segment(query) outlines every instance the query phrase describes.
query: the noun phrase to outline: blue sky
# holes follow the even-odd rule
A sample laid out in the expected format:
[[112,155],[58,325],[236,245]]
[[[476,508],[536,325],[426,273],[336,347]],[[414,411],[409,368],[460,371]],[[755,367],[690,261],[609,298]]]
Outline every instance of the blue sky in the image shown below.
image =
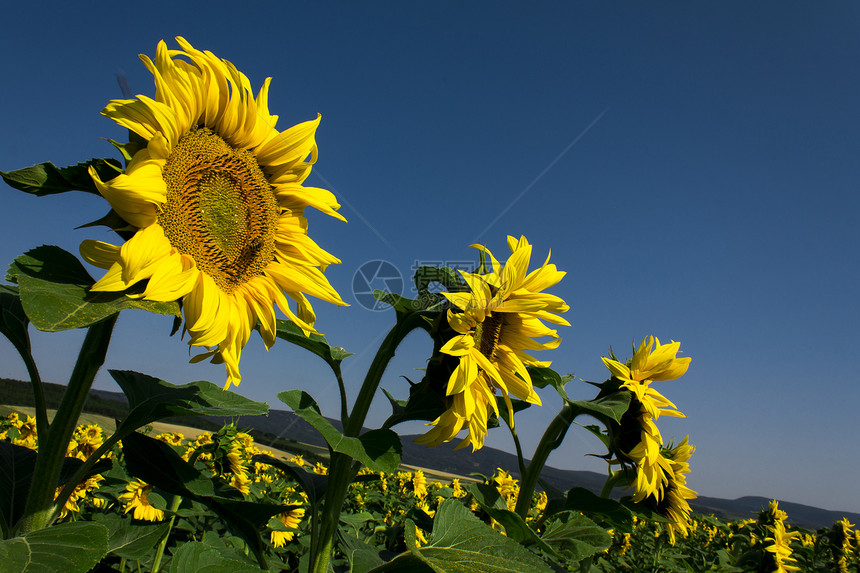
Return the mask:
[[[689,417],[658,420],[664,437],[689,435],[696,447],[689,484],[703,496],[763,495],[832,509],[860,511],[857,405],[860,394],[851,366],[858,349],[858,280],[860,148],[860,7],[853,3],[540,3],[536,8],[517,3],[246,3],[240,14],[231,3],[150,3],[143,7],[119,3],[87,4],[87,8],[8,5],[0,48],[4,88],[0,97],[0,169],[9,170],[48,160],[61,166],[115,153],[103,138],[122,139],[123,131],[98,113],[109,99],[122,97],[115,75],[124,74],[134,93],[154,94],[152,79],[136,56],[177,35],[236,64],[257,88],[271,75],[270,106],[282,129],[323,114],[317,137],[321,155],[308,184],[333,189],[341,199],[346,224],[312,212],[311,237],[344,261],[326,273],[352,307],[339,309],[317,304],[319,330],[357,355],[344,365],[353,396],[376,347],[393,322],[392,312],[373,312],[356,303],[351,291],[354,273],[367,261],[387,260],[408,279],[415,261],[474,261],[476,239],[503,257],[506,234],[527,235],[539,260],[547,252],[568,277],[553,290],[572,306],[559,350],[543,354],[558,371],[593,381],[607,377],[600,359],[611,348],[628,357],[632,343],[649,334],[678,341],[693,363],[686,377],[657,387]],[[4,264],[38,244],[57,244],[74,253],[83,238],[111,239],[102,229],[73,229],[104,214],[106,202],[80,193],[39,199],[5,188],[0,257]],[[138,370],[179,384],[198,379],[224,381],[222,367],[188,364],[188,346],[169,334],[170,319],[129,311],[118,324],[107,367]],[[336,415],[336,390],[323,363],[281,342],[267,354],[256,335],[243,353],[241,393],[280,408],[276,393],[293,387],[311,391],[330,415]],[[83,333],[33,334],[44,379],[65,382]],[[403,374],[417,379],[432,346],[418,333],[405,341],[382,385],[405,397]],[[585,453],[602,453],[595,439],[573,430],[548,462],[561,468],[603,470]],[[545,404],[518,419],[525,449],[531,452],[559,401],[544,393]],[[10,344],[1,343],[0,376],[25,378],[26,373]],[[498,430],[488,444],[511,449],[510,438]],[[579,398],[591,397],[587,385],[573,381],[568,389]],[[369,421],[379,423],[386,413],[381,401]],[[117,389],[105,371],[96,387]]]

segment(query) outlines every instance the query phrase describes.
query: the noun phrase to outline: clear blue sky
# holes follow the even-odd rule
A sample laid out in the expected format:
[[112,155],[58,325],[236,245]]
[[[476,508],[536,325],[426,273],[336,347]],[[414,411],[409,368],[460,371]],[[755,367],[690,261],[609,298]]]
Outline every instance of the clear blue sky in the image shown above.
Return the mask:
[[[860,156],[860,6],[849,2],[788,4],[780,2],[542,3],[537,8],[511,2],[245,3],[126,3],[30,5],[20,2],[4,6],[5,31],[1,37],[0,169],[9,170],[48,160],[61,166],[114,152],[104,138],[122,139],[123,131],[98,113],[109,99],[122,97],[115,74],[124,73],[134,93],[154,94],[151,77],[136,56],[177,35],[230,60],[249,76],[255,89],[271,75],[270,106],[282,129],[321,113],[319,162],[307,184],[335,190],[349,224],[311,213],[310,235],[344,262],[326,273],[351,306],[341,310],[317,304],[319,330],[357,355],[347,361],[346,376],[353,395],[393,315],[364,309],[351,296],[352,275],[367,260],[388,260],[408,278],[414,261],[474,261],[469,244],[478,239],[503,256],[506,234],[526,235],[541,255],[548,250],[567,277],[554,291],[572,306],[560,349],[545,355],[558,371],[597,381],[607,376],[600,359],[611,347],[626,358],[632,342],[649,334],[680,341],[693,366],[683,379],[658,386],[689,418],[659,420],[664,437],[688,435],[697,447],[688,484],[704,496],[762,495],[839,510],[860,511],[856,366],[860,314],[857,301]],[[2,193],[0,259],[5,263],[37,244],[56,244],[74,252],[84,238],[111,238],[101,229],[72,230],[106,212],[105,202],[79,193],[37,199],[6,188]],[[186,344],[168,336],[171,319],[131,311],[121,317],[107,367],[139,370],[179,384],[201,378],[223,383],[222,367],[189,364]],[[335,416],[337,392],[322,362],[280,341],[268,355],[256,334],[243,355],[241,393],[280,408],[275,393],[290,388],[308,389]],[[82,332],[33,336],[45,380],[66,381]],[[397,395],[407,394],[400,374],[418,378],[431,344],[416,332],[396,358],[383,385]],[[603,470],[585,453],[601,451],[595,439],[573,430],[549,463],[564,468]],[[544,404],[519,419],[527,452],[560,404],[546,393]],[[27,377],[10,343],[0,343],[0,376]],[[510,437],[498,430],[488,444],[510,449]],[[117,389],[105,371],[95,382],[98,388]],[[572,394],[590,398],[588,386],[575,381]],[[378,423],[385,415],[382,402],[369,421]]]

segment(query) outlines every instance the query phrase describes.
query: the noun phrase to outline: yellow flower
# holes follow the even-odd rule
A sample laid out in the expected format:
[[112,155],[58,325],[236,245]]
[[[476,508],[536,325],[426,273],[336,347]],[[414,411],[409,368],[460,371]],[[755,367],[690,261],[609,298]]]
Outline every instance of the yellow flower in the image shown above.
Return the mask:
[[[488,419],[491,409],[497,416],[496,390],[500,391],[507,406],[510,424],[513,425],[513,410],[510,395],[540,406],[541,400],[535,392],[526,366],[548,367],[551,362],[539,362],[524,351],[556,348],[561,340],[556,331],[547,327],[542,321],[569,326],[567,321],[553,313],[565,312],[570,308],[561,298],[541,292],[560,281],[565,274],[547,260],[538,268],[528,273],[532,247],[524,236],[519,239],[509,236],[507,240],[512,254],[504,266],[500,265],[490,251],[479,245],[471,245],[489,256],[493,268],[487,273],[461,273],[471,292],[442,293],[460,311],[448,310],[447,322],[457,334],[441,348],[441,352],[460,359],[448,382],[446,393],[450,398],[450,408],[429,425],[436,426],[415,442],[433,447],[453,439],[465,426],[469,433],[456,448],[472,445],[473,451],[482,447],[486,436]],[[548,336],[550,341],[541,344],[534,339]]]
[[792,551],[790,545],[793,538],[801,534],[798,532],[786,532],[784,524],[782,520],[777,520],[772,526],[768,527],[771,536],[764,539],[766,543],[768,541],[773,542],[764,549],[771,554],[774,561],[775,569],[769,569],[775,573],[782,573],[792,571],[799,571],[802,569],[790,563],[795,561],[791,557]]
[[415,471],[412,478],[412,482],[413,490],[416,496],[420,499],[424,499],[427,495],[428,492],[427,487],[427,481],[421,469]]
[[604,362],[615,377],[622,381],[629,383],[673,380],[679,378],[687,371],[691,358],[676,358],[681,343],[674,341],[668,344],[661,344],[659,340],[651,336],[641,342],[629,364],[625,365],[615,360],[603,358]]
[[32,449],[36,448],[37,440],[37,430],[36,421],[33,416],[27,415],[23,421],[17,419],[17,415],[13,423],[17,428],[19,432],[19,436],[18,439],[14,440],[14,444],[26,447]]
[[[169,50],[164,42],[159,42],[154,61],[145,55],[140,57],[155,79],[156,97],[111,101],[101,113],[140,136],[147,144],[135,153],[122,174],[103,182],[93,168],[89,171],[99,191],[112,207],[134,229],[134,235],[121,247],[99,241],[83,241],[80,254],[90,263],[108,270],[91,290],[119,292],[148,279],[142,293],[135,295],[151,301],[181,301],[190,344],[209,349],[191,361],[207,359],[227,365],[227,386],[240,383],[239,356],[257,322],[267,348],[274,344],[276,332],[275,305],[308,334],[314,331],[315,314],[305,294],[339,305],[345,304],[321,271],[328,265],[341,262],[309,239],[304,209],[313,207],[339,219],[338,204],[332,192],[302,185],[318,155],[314,135],[320,117],[280,132],[275,127],[277,119],[268,109],[268,78],[255,98],[248,78],[231,63],[192,47],[183,37],[176,38],[183,50]],[[295,301],[296,311],[290,309],[287,296]]]
[[313,470],[314,473],[320,475],[327,475],[328,473],[328,469],[321,463],[323,462],[317,462],[314,467]]
[[135,480],[126,486],[126,492],[119,495],[118,499],[125,503],[124,510],[124,514],[133,510],[133,515],[134,519],[150,521],[162,521],[164,512],[156,508],[150,504],[148,497],[154,487],[139,480]]
[[[305,508],[296,508],[276,516],[285,526],[291,529],[297,529],[305,512]],[[294,537],[294,531],[285,532],[272,530],[270,534],[270,540],[275,548],[283,547],[288,541],[292,541]]]
[[675,531],[687,536],[687,527],[690,517],[691,509],[687,500],[696,498],[696,492],[686,487],[686,475],[690,471],[688,462],[696,447],[688,445],[688,437],[685,437],[678,445],[665,450],[661,453],[661,457],[668,461],[669,468],[668,477],[668,482],[662,490],[662,498],[657,505],[657,512],[672,521],[666,525],[669,532],[671,543],[675,544]]

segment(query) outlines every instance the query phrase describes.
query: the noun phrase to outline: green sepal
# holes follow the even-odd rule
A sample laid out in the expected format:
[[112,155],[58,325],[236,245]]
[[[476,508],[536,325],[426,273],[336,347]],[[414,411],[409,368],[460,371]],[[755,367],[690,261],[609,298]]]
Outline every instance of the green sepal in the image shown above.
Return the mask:
[[402,453],[402,445],[397,434],[387,429],[370,430],[358,437],[347,437],[322,415],[319,407],[315,400],[305,392],[297,389],[278,393],[278,398],[289,406],[296,414],[314,427],[322,436],[333,451],[345,454],[358,461],[374,471],[390,473],[396,471],[399,466]]
[[94,167],[102,181],[109,180],[122,173],[122,166],[115,159],[93,159],[73,166],[59,168],[49,162],[41,163],[22,169],[6,172],[0,171],[0,175],[7,184],[15,189],[39,196],[51,195],[71,191],[80,191],[100,195],[88,171],[89,166]]
[[123,293],[92,292],[88,290],[95,282],[75,256],[56,246],[42,246],[29,251],[15,259],[7,272],[6,279],[17,284],[22,307],[30,321],[39,330],[52,332],[87,327],[127,309],[139,309],[160,314],[181,316],[178,302],[157,302],[129,298]]

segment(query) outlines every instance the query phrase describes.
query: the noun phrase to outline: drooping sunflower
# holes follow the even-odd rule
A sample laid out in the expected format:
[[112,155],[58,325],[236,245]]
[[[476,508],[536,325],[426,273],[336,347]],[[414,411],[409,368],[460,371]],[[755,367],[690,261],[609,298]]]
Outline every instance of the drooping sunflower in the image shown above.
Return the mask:
[[[169,50],[163,41],[158,44],[155,59],[140,57],[155,79],[155,99],[140,95],[136,99],[111,101],[101,113],[140,136],[147,144],[135,152],[122,174],[103,182],[93,168],[89,171],[100,193],[136,233],[121,247],[99,241],[84,241],[80,250],[85,260],[108,271],[91,290],[121,292],[141,281],[149,280],[139,297],[157,302],[181,300],[190,344],[209,349],[192,360],[210,359],[225,363],[228,375],[226,387],[240,382],[239,358],[257,322],[267,348],[274,344],[276,332],[274,305],[308,334],[314,331],[315,316],[306,294],[339,305],[346,305],[321,271],[328,265],[341,262],[318,246],[308,235],[305,208],[312,207],[342,220],[334,194],[324,189],[302,186],[318,156],[315,133],[320,117],[279,132],[275,127],[277,117],[268,112],[269,77],[254,98],[248,78],[228,61],[192,47],[183,37],[176,38],[182,50]],[[290,309],[287,296],[295,302],[296,312]]]
[[[275,516],[285,527],[293,530],[297,530],[305,513],[305,508],[299,507],[284,513],[279,514]],[[288,531],[272,530],[270,533],[270,540],[275,548],[283,547],[286,543],[293,540],[295,533],[294,531]]]
[[662,498],[657,505],[657,512],[671,521],[666,525],[673,545],[675,540],[675,532],[679,532],[683,535],[687,536],[687,525],[690,519],[691,508],[687,500],[696,498],[696,492],[686,486],[686,475],[690,472],[689,460],[696,448],[688,443],[688,437],[685,438],[675,446],[670,446],[661,451],[660,457],[667,461],[669,466],[668,481],[664,486]]
[[[484,246],[471,245],[487,255],[492,263],[489,271],[482,273],[461,273],[471,292],[442,293],[457,310],[449,309],[446,320],[457,334],[442,347],[441,352],[460,359],[449,379],[445,394],[450,397],[450,407],[431,424],[435,427],[415,441],[432,447],[451,440],[466,426],[468,434],[456,447],[461,448],[471,444],[473,451],[483,447],[490,411],[499,414],[496,402],[496,390],[500,391],[507,406],[509,421],[513,425],[513,408],[510,395],[537,405],[541,403],[525,366],[548,367],[551,363],[536,360],[525,351],[557,348],[561,340],[556,330],[547,327],[542,321],[569,326],[567,320],[553,313],[566,312],[570,308],[560,297],[541,292],[561,281],[565,274],[547,260],[534,271],[528,272],[532,248],[525,237],[515,238],[508,235],[507,242],[512,254],[503,267]],[[552,339],[543,343],[534,340],[543,337]]]

